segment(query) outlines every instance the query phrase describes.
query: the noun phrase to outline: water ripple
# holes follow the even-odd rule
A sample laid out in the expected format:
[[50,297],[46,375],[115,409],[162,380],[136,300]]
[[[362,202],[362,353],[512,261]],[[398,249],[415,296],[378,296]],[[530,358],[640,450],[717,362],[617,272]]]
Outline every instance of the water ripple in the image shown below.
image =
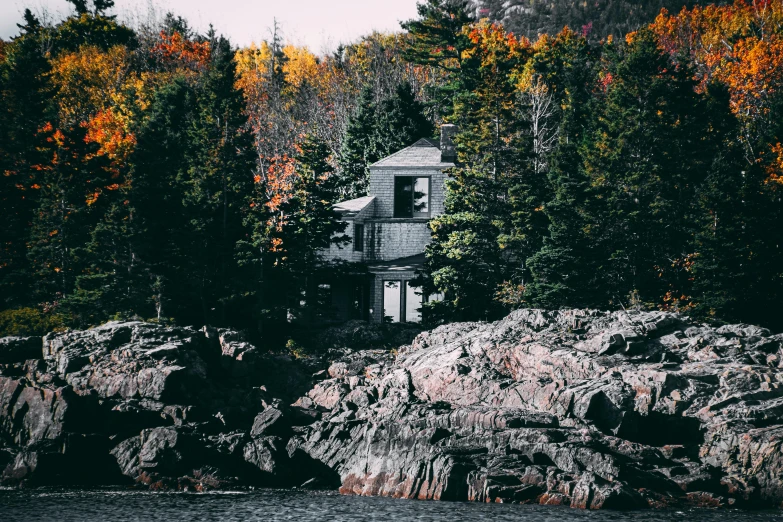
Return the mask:
[[594,512],[558,507],[524,506],[490,504],[432,502],[341,496],[333,492],[312,492],[289,490],[268,490],[200,493],[176,492],[144,492],[133,490],[75,490],[44,489],[40,490],[0,490],[0,521],[7,522],[27,521],[54,522],[87,521],[102,522],[109,520],[137,521],[158,520],[162,521],[193,520],[231,522],[235,521],[362,522],[387,521],[450,522],[477,521],[507,522],[593,522],[632,520],[636,522],[690,521],[719,522],[751,522],[783,520],[782,512],[745,512],[733,510],[711,510],[616,512],[606,511]]

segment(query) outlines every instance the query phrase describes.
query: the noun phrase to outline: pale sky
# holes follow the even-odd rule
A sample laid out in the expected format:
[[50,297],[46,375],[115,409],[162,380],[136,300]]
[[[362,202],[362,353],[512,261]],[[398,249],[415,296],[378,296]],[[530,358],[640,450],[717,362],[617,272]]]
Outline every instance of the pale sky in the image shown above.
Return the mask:
[[[374,30],[385,31],[399,31],[399,21],[416,17],[416,0],[115,0],[114,13],[122,20],[147,19],[150,12],[164,13],[169,10],[187,19],[195,29],[203,32],[211,22],[218,32],[228,36],[234,44],[242,46],[269,38],[273,19],[277,19],[287,42],[307,46],[316,53],[334,49],[338,43],[351,41]],[[19,33],[15,23],[21,22],[21,14],[27,6],[37,13],[46,10],[58,19],[70,12],[71,5],[65,0],[0,0],[0,38],[7,39]]]

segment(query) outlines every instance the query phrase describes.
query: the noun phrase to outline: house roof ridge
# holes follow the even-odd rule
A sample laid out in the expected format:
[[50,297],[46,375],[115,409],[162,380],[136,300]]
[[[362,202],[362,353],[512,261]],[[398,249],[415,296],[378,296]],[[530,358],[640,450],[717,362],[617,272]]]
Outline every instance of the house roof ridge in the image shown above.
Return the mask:
[[410,147],[431,146],[439,149],[440,145],[436,140],[424,137],[425,138],[421,138],[411,145]]
[[370,165],[371,168],[385,168],[389,167],[412,168],[435,168],[444,169],[455,165],[451,162],[444,162],[439,144],[434,140],[427,138],[421,138],[413,144],[398,151]]
[[405,152],[409,149],[413,148],[413,145],[406,147],[395,152],[381,159],[370,165],[370,167],[378,165],[397,156],[398,156]]

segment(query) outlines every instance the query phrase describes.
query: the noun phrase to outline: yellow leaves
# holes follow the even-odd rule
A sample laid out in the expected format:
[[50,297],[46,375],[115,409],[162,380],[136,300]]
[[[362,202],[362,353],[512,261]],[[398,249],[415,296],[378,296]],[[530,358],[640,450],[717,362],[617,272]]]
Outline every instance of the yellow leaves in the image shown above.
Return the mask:
[[297,88],[306,82],[312,85],[316,85],[320,76],[319,62],[316,56],[305,47],[298,47],[291,45],[286,45],[283,49],[283,53],[286,57],[286,61],[283,67],[283,71],[288,82],[290,84]]
[[236,65],[237,74],[236,87],[241,90],[249,101],[258,99],[264,93],[263,86],[270,75],[270,65],[272,61],[272,51],[270,47],[266,42],[263,42],[259,47],[254,43],[248,47],[238,50],[235,54],[234,58]]
[[[94,46],[85,46],[76,52],[62,54],[53,60],[51,78],[57,89],[56,99],[62,124],[66,126],[81,126],[87,129],[85,141],[97,143],[100,147],[96,155],[106,155],[113,160],[121,161],[127,158],[135,144],[135,138],[130,131],[134,106],[141,97],[144,86],[143,79],[131,70],[131,59],[128,49],[123,46],[115,46],[106,51]],[[62,135],[58,129],[51,139],[62,146]]]
[[108,107],[125,101],[127,89],[133,85],[129,52],[125,46],[115,46],[106,51],[94,46],[84,46],[77,52],[61,54],[52,61],[51,79],[57,89],[57,100],[61,119],[65,125],[75,125],[87,120],[90,115]]
[[58,230],[54,230],[49,233],[50,238],[51,237],[52,237],[58,234],[59,232]]

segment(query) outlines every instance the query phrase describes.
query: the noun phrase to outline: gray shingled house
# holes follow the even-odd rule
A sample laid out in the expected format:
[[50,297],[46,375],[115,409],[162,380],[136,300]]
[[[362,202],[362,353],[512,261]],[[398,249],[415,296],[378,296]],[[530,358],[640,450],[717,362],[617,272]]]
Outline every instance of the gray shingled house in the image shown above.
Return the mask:
[[344,233],[352,237],[352,243],[342,247],[334,245],[323,255],[328,260],[341,260],[355,264],[352,273],[329,283],[331,302],[340,319],[358,318],[373,321],[420,322],[422,302],[435,297],[425,296],[410,283],[417,271],[423,266],[425,248],[430,240],[429,220],[444,211],[446,169],[454,166],[455,152],[452,139],[457,127],[453,125],[444,125],[441,129],[441,141],[423,139],[371,165],[368,196],[339,203],[334,207],[348,224]]

